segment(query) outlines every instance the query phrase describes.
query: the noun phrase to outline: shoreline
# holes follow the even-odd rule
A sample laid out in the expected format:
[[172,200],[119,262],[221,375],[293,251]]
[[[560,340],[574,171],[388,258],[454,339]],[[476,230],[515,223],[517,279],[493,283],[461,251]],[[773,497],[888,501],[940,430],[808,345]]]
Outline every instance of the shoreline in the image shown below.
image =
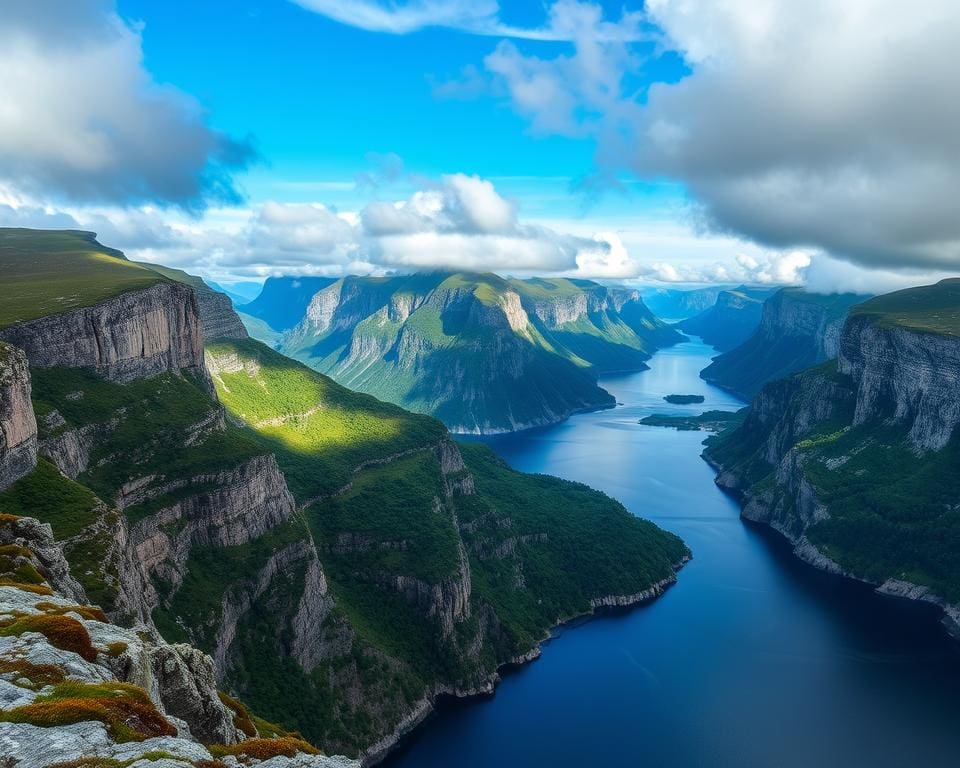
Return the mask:
[[558,637],[557,631],[565,627],[575,627],[608,614],[631,610],[659,598],[678,581],[677,574],[693,558],[691,553],[673,565],[673,574],[641,591],[630,595],[610,595],[591,599],[589,611],[561,619],[549,628],[545,635],[529,650],[499,664],[491,675],[479,687],[466,689],[442,686],[420,700],[412,711],[402,719],[396,729],[366,750],[357,758],[364,768],[372,768],[378,765],[402,746],[437,710],[438,702],[447,697],[460,701],[467,701],[474,698],[494,696],[503,673],[520,670],[527,664],[540,658],[544,646]]
[[718,483],[719,474],[724,471],[723,466],[703,453],[701,458],[718,474],[713,480],[719,489],[735,499],[740,507],[740,518],[763,527],[779,535],[790,544],[792,555],[800,561],[820,571],[842,578],[858,582],[872,587],[874,594],[886,598],[922,602],[939,608],[941,613],[939,623],[947,636],[960,644],[960,605],[951,603],[928,587],[892,577],[881,581],[872,580],[849,571],[823,553],[804,534],[797,537],[766,520],[745,515],[746,500],[757,500],[738,488]]

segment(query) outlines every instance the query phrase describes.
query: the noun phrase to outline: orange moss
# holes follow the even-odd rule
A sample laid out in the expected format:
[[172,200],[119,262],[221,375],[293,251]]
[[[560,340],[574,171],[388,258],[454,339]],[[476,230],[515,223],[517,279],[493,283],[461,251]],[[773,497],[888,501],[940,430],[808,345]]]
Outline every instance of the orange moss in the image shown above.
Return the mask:
[[53,591],[49,586],[42,584],[27,584],[8,578],[0,578],[0,586],[9,586],[17,588],[24,591],[39,595],[48,596],[52,595]]
[[47,664],[35,664],[23,658],[2,658],[0,662],[0,674],[14,674],[16,679],[23,678],[29,680],[33,688],[37,689],[49,685],[63,682],[65,674],[58,666]]
[[222,703],[234,713],[233,724],[237,728],[249,738],[259,735],[255,726],[245,705],[241,702],[223,691],[218,691],[218,695]]
[[208,750],[216,757],[222,757],[230,755],[247,757],[262,760],[266,760],[278,756],[293,757],[299,752],[315,755],[321,754],[315,747],[303,740],[289,737],[266,739],[259,738],[249,739],[238,744],[229,746],[223,745],[209,745]]
[[93,720],[102,721],[115,741],[139,741],[158,736],[174,736],[178,732],[157,710],[143,689],[131,684],[115,682],[91,684],[67,680],[55,685],[51,693],[40,696],[32,703],[10,710],[0,712],[0,721],[27,723],[41,727],[52,727]]
[[98,621],[109,624],[109,620],[105,613],[98,606],[78,605],[60,605],[46,601],[42,601],[35,604],[35,608],[48,614],[57,615],[63,615],[67,613],[76,613],[85,619]]
[[98,653],[92,645],[88,632],[81,622],[71,617],[58,615],[39,614],[18,617],[8,624],[0,628],[0,636],[16,636],[28,632],[36,632],[44,635],[50,644],[59,649],[75,652],[88,661],[94,661]]
[[6,526],[11,525],[15,523],[20,519],[20,516],[15,515],[7,513],[0,513],[0,526]]

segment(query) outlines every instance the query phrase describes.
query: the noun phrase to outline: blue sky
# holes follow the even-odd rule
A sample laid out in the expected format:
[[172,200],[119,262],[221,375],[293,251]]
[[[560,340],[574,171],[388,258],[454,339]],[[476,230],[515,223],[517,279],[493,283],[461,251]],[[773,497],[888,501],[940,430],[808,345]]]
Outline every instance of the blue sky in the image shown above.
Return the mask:
[[224,282],[284,273],[333,274],[436,268],[487,269],[515,274],[552,273],[631,282],[804,283],[820,290],[879,290],[955,272],[960,266],[960,108],[951,74],[960,71],[960,16],[953,0],[907,5],[895,0],[763,0],[610,2],[603,0],[208,0],[192,3],[145,0],[5,0],[0,20],[0,110],[0,225],[88,228],[131,255],[182,267]]
[[[352,184],[356,174],[368,170],[370,153],[396,153],[412,172],[431,176],[459,172],[493,179],[500,190],[521,200],[526,214],[542,216],[579,216],[586,206],[593,215],[670,204],[685,200],[682,183],[642,183],[625,173],[626,193],[612,192],[599,201],[576,190],[577,182],[593,172],[595,144],[589,139],[533,135],[526,121],[496,97],[437,98],[433,86],[459,78],[464,68],[475,66],[496,47],[497,39],[448,29],[427,29],[403,36],[355,29],[289,2],[240,0],[197,3],[159,3],[149,0],[120,0],[120,14],[143,23],[145,63],[156,79],[171,83],[197,97],[211,113],[213,125],[234,135],[252,135],[265,163],[252,169],[242,183],[251,198],[302,201],[322,199],[349,205],[358,203],[357,191],[333,184]],[[686,68],[676,53],[652,58],[637,84],[640,89],[648,79],[678,80]],[[503,16],[514,24],[532,28],[545,22],[545,8],[534,2],[503,4]],[[523,50],[546,56],[572,52],[570,43],[522,41]],[[619,16],[619,4],[608,3],[614,16]]]

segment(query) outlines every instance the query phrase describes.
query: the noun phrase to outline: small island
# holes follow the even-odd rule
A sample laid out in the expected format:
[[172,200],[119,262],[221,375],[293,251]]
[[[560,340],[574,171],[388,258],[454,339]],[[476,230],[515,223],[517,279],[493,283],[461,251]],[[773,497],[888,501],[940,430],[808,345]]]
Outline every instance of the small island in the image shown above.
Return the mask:
[[714,410],[693,416],[689,415],[678,416],[674,415],[656,414],[640,419],[638,423],[650,426],[668,427],[683,431],[705,431],[719,433],[737,427],[745,418],[746,408],[739,411],[733,412]]
[[705,402],[705,397],[701,395],[685,394],[687,395],[677,394],[671,394],[662,398],[667,402],[673,404],[697,404]]

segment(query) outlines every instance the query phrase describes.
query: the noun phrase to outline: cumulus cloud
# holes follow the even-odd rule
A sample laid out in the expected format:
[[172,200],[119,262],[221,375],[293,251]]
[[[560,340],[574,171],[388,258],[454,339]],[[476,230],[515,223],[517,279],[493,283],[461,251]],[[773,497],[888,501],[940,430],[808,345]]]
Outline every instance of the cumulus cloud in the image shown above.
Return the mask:
[[[809,248],[866,265],[936,269],[960,266],[960,104],[956,74],[960,69],[960,15],[953,0],[927,0],[909,5],[895,0],[811,0],[728,0],[706,4],[675,0],[648,0],[647,17],[664,35],[663,49],[681,53],[692,73],[674,83],[656,83],[640,98],[633,79],[643,65],[624,37],[594,34],[605,23],[593,2],[556,2],[551,13],[578,20],[570,35],[576,51],[550,58],[528,55],[511,42],[502,42],[486,60],[487,70],[498,79],[517,111],[528,117],[536,131],[596,137],[600,171],[632,170],[645,177],[681,179],[703,207],[703,215],[715,230],[739,233],[773,249]],[[628,16],[623,23],[634,29],[636,21]]]
[[516,204],[500,195],[490,181],[474,176],[454,174],[429,182],[405,199],[393,202],[373,201],[357,212],[339,212],[323,204],[267,202],[252,209],[230,208],[211,210],[200,220],[154,208],[101,208],[83,207],[55,210],[27,198],[0,191],[0,226],[30,226],[46,228],[82,228],[97,231],[102,242],[125,250],[131,257],[178,266],[223,279],[274,274],[347,274],[422,269],[552,273],[575,270],[579,261],[605,259],[612,245],[606,240],[561,233],[549,227],[521,220]]
[[144,67],[140,30],[125,23],[116,12],[112,0],[7,0],[4,4],[0,38],[0,178],[25,192],[76,201],[141,203],[147,200],[197,209],[210,201],[236,201],[240,197],[230,174],[253,159],[252,147],[211,128],[202,107],[187,94],[154,81]]

